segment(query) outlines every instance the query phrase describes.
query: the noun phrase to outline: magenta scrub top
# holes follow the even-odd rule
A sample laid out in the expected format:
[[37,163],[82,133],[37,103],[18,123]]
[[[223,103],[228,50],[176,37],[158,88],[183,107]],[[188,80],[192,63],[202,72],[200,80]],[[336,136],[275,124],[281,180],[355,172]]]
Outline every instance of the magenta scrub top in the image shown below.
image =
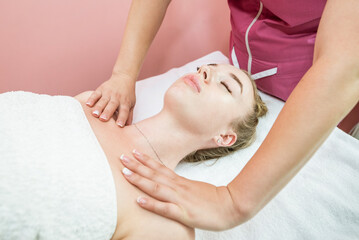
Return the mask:
[[327,0],[227,0],[230,8],[232,29],[230,39],[230,60],[233,65],[248,71],[255,80],[258,88],[264,92],[286,101],[297,84],[312,64],[316,35],[320,19]]

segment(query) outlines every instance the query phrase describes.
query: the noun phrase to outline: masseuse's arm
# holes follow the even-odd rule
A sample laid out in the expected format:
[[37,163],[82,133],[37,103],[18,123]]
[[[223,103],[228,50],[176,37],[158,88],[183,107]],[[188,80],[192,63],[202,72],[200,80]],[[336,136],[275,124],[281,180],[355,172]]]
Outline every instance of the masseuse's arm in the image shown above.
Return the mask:
[[135,83],[141,68],[145,56],[162,22],[169,4],[171,0],[133,0],[131,6],[122,42],[117,60],[113,69],[112,75],[109,79],[99,86],[87,100],[88,106],[93,107],[93,112],[97,110],[99,115],[93,114],[95,117],[99,117],[103,121],[108,121],[117,109],[119,113],[116,123],[122,127],[126,124],[128,125],[132,123],[133,108],[135,104]]
[[354,0],[343,2],[339,0],[328,0],[318,30],[312,67],[307,72],[296,87],[287,101],[264,142],[243,170],[228,186],[234,202],[239,204],[238,207],[245,206],[247,212],[253,216],[265,206],[298,172],[304,166],[339,123],[351,110],[355,106],[359,99],[359,2]]
[[321,19],[316,40],[313,65],[303,77],[288,99],[267,136],[257,151],[236,178],[226,187],[215,187],[209,184],[193,181],[183,178],[157,164],[152,159],[135,157],[144,165],[134,161],[126,166],[135,172],[128,180],[154,198],[145,197],[146,203],[139,206],[156,213],[176,220],[190,226],[214,230],[222,230],[242,223],[252,217],[266,205],[300,170],[308,161],[342,119],[346,116],[359,100],[359,0],[328,0]]

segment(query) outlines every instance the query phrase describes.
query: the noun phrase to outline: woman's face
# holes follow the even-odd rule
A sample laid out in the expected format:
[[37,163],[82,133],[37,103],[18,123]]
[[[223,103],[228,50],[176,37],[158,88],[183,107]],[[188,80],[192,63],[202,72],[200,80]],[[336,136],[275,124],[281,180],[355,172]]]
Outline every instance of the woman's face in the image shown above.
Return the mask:
[[178,79],[167,91],[165,95],[164,108],[168,109],[177,119],[194,133],[214,135],[212,134],[218,134],[229,129],[230,123],[237,118],[243,118],[253,110],[254,98],[252,85],[250,80],[244,72],[237,68],[231,65],[221,64],[209,64],[199,67],[197,72],[188,74]]

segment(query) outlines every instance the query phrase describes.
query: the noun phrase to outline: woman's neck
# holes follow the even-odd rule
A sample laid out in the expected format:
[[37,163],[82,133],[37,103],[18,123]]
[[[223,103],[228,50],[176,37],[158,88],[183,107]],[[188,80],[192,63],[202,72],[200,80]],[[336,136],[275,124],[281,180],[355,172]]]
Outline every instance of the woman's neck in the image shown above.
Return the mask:
[[126,138],[128,139],[128,143],[139,151],[148,155],[159,162],[158,157],[163,163],[167,167],[173,170],[177,165],[181,159],[191,152],[204,147],[203,145],[205,137],[194,134],[190,131],[182,126],[168,113],[161,111],[160,113],[152,117],[136,123],[138,130],[133,124],[122,129],[121,134],[121,139]]

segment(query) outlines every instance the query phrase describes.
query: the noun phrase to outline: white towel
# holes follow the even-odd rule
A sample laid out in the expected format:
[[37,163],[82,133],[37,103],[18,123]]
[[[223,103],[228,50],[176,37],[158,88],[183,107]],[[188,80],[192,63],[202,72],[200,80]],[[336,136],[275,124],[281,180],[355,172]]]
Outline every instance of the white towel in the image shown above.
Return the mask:
[[110,239],[115,230],[117,219],[116,193],[111,171],[105,155],[88,122],[80,104],[76,99],[66,96],[51,96],[19,91],[0,94],[0,107],[2,111],[0,115],[0,240],[17,239]]
[[[247,222],[231,230],[220,232],[215,232],[196,230],[196,239],[202,240],[238,240],[242,239],[249,240],[284,239],[288,240],[319,239],[346,239],[350,240],[359,239],[359,141],[336,127],[329,137],[311,159],[277,196],[269,203],[253,218]],[[263,141],[284,104],[282,101],[260,92],[261,97],[267,104],[269,111],[265,117],[261,118],[257,130],[257,139],[253,145],[232,155],[222,158],[214,164],[214,159],[203,164],[191,163],[180,163],[176,169],[177,173],[188,178],[211,183],[218,186],[228,184],[243,168],[253,155]],[[215,52],[178,68],[174,68],[164,74],[138,82],[136,89],[137,102],[134,114],[134,122],[138,121],[151,116],[160,111],[163,105],[163,97],[166,90],[173,82],[183,75],[189,72],[195,72],[197,66],[210,63],[229,63],[228,59],[220,52]]]

